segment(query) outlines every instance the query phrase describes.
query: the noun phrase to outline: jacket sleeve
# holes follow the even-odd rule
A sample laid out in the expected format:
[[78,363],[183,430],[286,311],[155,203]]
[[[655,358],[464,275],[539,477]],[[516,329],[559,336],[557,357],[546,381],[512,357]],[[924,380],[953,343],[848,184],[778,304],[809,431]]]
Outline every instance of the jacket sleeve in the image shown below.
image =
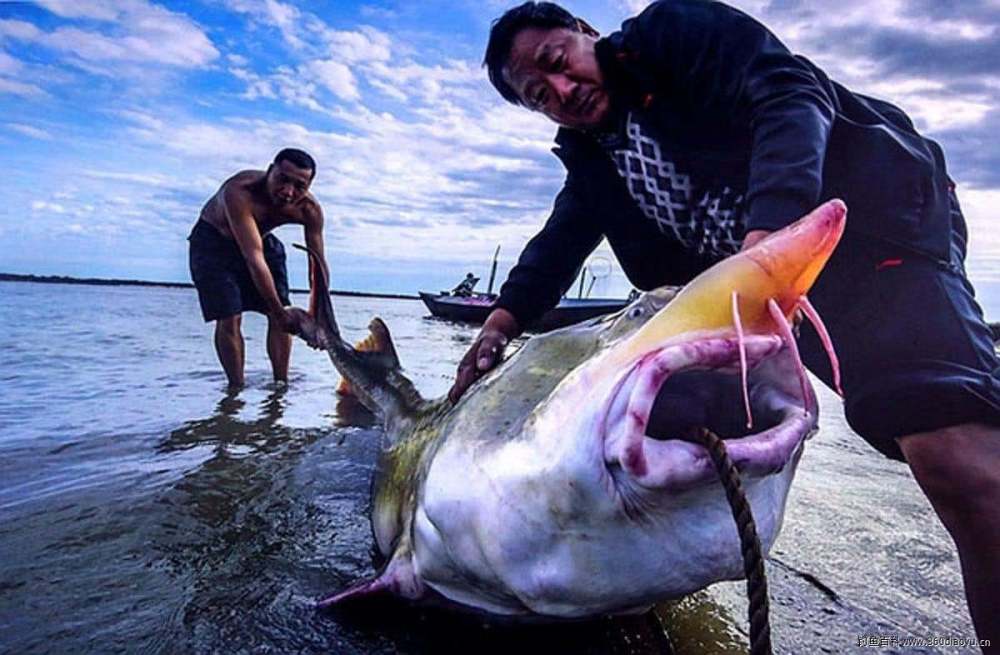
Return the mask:
[[555,306],[572,283],[581,266],[603,237],[603,232],[596,217],[597,208],[588,202],[586,188],[578,177],[571,173],[567,178],[562,189],[556,197],[551,215],[541,231],[534,236],[525,247],[502,287],[495,305],[512,313],[522,327],[527,325]]
[[793,54],[762,25],[744,13],[720,3],[701,0],[673,0],[654,3],[641,14],[623,24],[620,56],[640,71],[640,76],[656,90],[667,94],[667,102],[679,101],[697,115],[721,116],[733,125],[750,127],[751,154],[747,196],[748,217],[747,230],[781,228],[810,211],[821,198],[823,164],[834,115],[834,100],[809,63]]

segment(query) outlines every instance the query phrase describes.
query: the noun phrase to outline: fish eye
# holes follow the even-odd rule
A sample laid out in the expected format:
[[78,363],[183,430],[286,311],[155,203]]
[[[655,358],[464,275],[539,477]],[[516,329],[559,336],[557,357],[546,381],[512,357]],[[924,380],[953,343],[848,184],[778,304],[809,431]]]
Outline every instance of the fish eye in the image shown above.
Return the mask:
[[544,88],[540,85],[531,93],[530,100],[531,104],[534,109],[539,109],[544,106],[547,99],[547,94]]
[[632,319],[637,319],[643,316],[645,312],[642,305],[635,305],[629,310],[627,314],[627,318]]

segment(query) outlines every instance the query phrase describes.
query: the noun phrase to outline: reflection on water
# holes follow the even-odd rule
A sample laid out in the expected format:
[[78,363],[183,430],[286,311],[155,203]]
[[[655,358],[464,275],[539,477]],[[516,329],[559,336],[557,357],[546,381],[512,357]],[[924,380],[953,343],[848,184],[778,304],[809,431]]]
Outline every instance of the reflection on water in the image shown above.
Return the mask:
[[733,616],[703,592],[698,592],[678,601],[666,603],[657,608],[657,613],[663,623],[669,626],[672,644],[678,655],[702,653],[710,653],[718,655],[744,655],[747,651],[748,637],[746,631],[737,627],[742,625],[739,618]]
[[258,412],[244,418],[247,403],[238,392],[227,392],[218,403],[213,414],[208,418],[186,422],[171,432],[169,436],[157,449],[160,454],[209,445],[217,447],[217,451],[232,453],[246,449],[257,452],[271,452],[287,440],[291,430],[279,425],[286,402],[287,385],[277,383],[258,406]]
[[156,449],[163,454],[193,449],[208,451],[200,466],[188,472],[157,499],[165,511],[150,545],[174,577],[188,585],[188,597],[176,620],[175,638],[195,650],[231,637],[228,633],[238,627],[234,619],[273,602],[283,583],[270,569],[275,562],[282,561],[282,550],[294,549],[296,533],[310,517],[295,506],[295,489],[289,482],[290,474],[303,453],[330,430],[324,429],[302,430],[280,424],[286,401],[286,388],[282,385],[272,389],[253,411],[239,395],[225,395],[209,418],[187,422],[173,431]]
[[377,422],[377,417],[361,403],[356,396],[349,394],[338,393],[336,403],[335,424],[340,427],[355,427],[366,428],[375,426]]
[[[343,511],[367,519],[368,476],[357,476],[328,498],[326,489],[313,496],[307,487],[321,485],[336,466],[314,469],[310,462],[294,473],[304,453],[322,437],[329,448],[346,445],[347,439],[377,444],[382,435],[370,428],[374,417],[351,396],[337,395],[336,423],[347,428],[340,431],[291,429],[280,424],[287,391],[275,388],[253,408],[238,395],[226,395],[208,418],[185,422],[157,447],[160,453],[205,449],[205,458],[157,500],[167,508],[150,545],[175,579],[188,587],[183,607],[175,613],[170,642],[158,644],[166,650],[200,650],[217,648],[252,649],[277,642],[288,648],[329,646],[332,639],[347,641],[361,652],[410,653],[441,653],[458,641],[491,653],[542,647],[546,652],[648,654],[670,652],[655,615],[572,624],[521,626],[487,621],[480,617],[414,607],[387,597],[320,614],[311,607],[316,594],[303,593],[289,573],[313,578],[328,592],[372,571],[373,543],[369,532],[342,531]],[[375,448],[369,448],[366,471],[374,461]],[[343,469],[336,477],[351,480]],[[340,568],[343,575],[330,578]]]
[[[568,624],[518,626],[381,599],[327,613],[316,612],[313,602],[373,572],[373,542],[368,515],[370,479],[383,435],[370,415],[349,398],[335,396],[338,378],[326,356],[296,346],[288,389],[272,386],[265,353],[265,320],[249,315],[244,322],[248,354],[247,389],[229,396],[193,291],[0,283],[0,370],[5,384],[0,411],[0,653],[98,653],[307,652],[413,654],[452,652],[663,653],[668,649],[660,622],[672,633],[677,655],[745,652],[745,591],[740,583],[724,583],[646,615]],[[776,653],[853,652],[860,634],[972,636],[951,544],[903,467],[879,458],[847,430],[835,399],[820,389],[821,432],[808,446],[791,494],[784,530],[768,564]],[[337,297],[338,317],[345,335],[360,338],[374,313],[389,324],[405,370],[426,397],[443,395],[475,328],[427,320],[419,302]],[[32,318],[45,306],[46,331]]]

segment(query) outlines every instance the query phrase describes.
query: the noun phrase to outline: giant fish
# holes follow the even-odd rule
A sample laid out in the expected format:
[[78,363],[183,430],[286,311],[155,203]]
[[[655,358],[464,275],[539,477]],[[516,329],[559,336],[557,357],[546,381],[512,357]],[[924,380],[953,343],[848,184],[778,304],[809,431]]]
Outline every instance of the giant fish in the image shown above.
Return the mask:
[[[821,322],[805,297],[843,233],[847,208],[835,199],[782,230],[705,271],[682,289],[665,288],[647,292],[618,314],[530,338],[523,347],[470,388],[454,406],[447,398],[424,399],[405,375],[385,324],[375,318],[366,348],[350,346],[340,334],[328,292],[300,336],[323,347],[355,396],[384,423],[386,438],[373,480],[371,522],[384,565],[371,577],[321,602],[322,607],[360,596],[388,592],[413,600],[435,600],[497,615],[558,619],[638,612],[662,600],[684,596],[715,582],[743,577],[740,543],[723,490],[705,448],[689,439],[691,428],[719,430],[740,473],[765,553],[780,531],[788,490],[806,439],[817,427],[817,401],[798,356],[790,319],[800,311],[825,335]],[[313,257],[314,284],[327,285],[325,265]],[[714,390],[734,389],[722,403],[713,400]]]

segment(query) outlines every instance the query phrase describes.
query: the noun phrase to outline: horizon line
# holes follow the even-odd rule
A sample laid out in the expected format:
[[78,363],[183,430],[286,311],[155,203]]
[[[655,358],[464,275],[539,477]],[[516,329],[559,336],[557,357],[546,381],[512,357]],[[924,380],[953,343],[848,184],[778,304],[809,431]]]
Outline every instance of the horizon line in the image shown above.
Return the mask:
[[[45,283],[54,284],[71,284],[101,286],[136,286],[178,288],[195,288],[193,283],[158,281],[122,278],[106,278],[80,277],[65,275],[43,275],[8,273],[0,272],[0,281]],[[328,293],[339,296],[372,297],[382,298],[419,300],[419,295],[342,290],[333,289]],[[309,293],[309,289],[290,289],[288,293],[304,294]]]

